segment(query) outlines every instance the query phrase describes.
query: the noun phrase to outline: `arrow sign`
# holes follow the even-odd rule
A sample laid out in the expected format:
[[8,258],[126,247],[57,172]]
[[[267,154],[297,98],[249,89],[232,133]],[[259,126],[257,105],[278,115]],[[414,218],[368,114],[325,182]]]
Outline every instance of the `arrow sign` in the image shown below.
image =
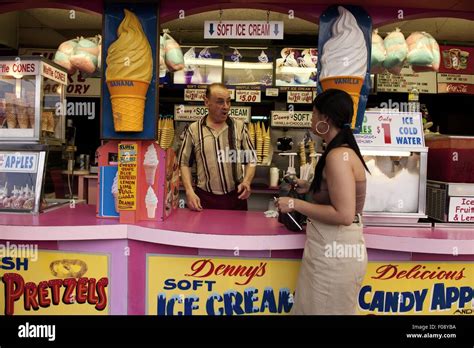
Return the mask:
[[278,35],[279,31],[278,28],[278,24],[275,24],[274,29],[274,34],[277,35]]
[[284,35],[284,21],[260,21],[238,20],[234,20],[232,21],[205,21],[203,29],[205,39],[247,39],[260,40],[264,39],[271,40],[282,40]]

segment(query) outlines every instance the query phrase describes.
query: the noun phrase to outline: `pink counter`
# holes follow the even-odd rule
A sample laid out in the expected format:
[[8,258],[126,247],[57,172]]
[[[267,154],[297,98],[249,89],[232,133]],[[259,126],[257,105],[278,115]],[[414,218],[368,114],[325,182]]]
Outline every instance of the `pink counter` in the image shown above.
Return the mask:
[[[82,253],[87,252],[107,254],[110,258],[109,264],[110,314],[145,314],[146,270],[145,258],[147,254],[182,255],[208,257],[283,259],[300,259],[305,241],[305,234],[288,231],[273,218],[267,218],[260,212],[248,212],[208,210],[199,213],[180,208],[166,222],[145,222],[134,225],[122,225],[113,219],[98,219],[95,215],[95,205],[76,205],[75,208],[65,207],[35,216],[27,215],[0,214],[0,243],[36,243],[40,249]],[[416,227],[389,226],[365,227],[364,233],[370,261],[474,261],[474,229],[470,226],[420,224]]]

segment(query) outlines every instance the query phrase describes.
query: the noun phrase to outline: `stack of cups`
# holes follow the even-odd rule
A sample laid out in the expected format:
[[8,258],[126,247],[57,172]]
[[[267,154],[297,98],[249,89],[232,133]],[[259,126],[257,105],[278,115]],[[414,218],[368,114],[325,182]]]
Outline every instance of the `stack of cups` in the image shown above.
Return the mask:
[[11,93],[5,93],[5,101],[6,103],[5,108],[5,112],[7,123],[7,127],[10,128],[16,128],[17,124],[16,108],[15,106],[16,102],[16,98],[15,94]]

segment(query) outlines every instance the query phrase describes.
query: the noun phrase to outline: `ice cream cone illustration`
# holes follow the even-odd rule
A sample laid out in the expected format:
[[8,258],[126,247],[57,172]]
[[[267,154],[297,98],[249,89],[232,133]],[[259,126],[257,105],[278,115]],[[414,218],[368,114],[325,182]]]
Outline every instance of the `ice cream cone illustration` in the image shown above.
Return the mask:
[[147,189],[147,193],[145,199],[145,203],[147,211],[147,216],[152,219],[155,218],[156,209],[158,201],[158,199],[156,195],[151,186]]
[[338,6],[339,16],[333,24],[331,38],[324,44],[321,57],[321,72],[319,79],[323,90],[334,88],[342,90],[350,94],[354,102],[354,114],[352,120],[352,127],[354,127],[356,118],[360,95],[368,67],[368,57],[366,41],[364,35],[352,13],[341,6]]
[[154,184],[156,171],[159,162],[156,150],[153,144],[150,144],[148,147],[144,157],[144,161],[143,164],[146,178],[146,182],[149,186]]
[[139,20],[133,13],[125,9],[125,17],[121,23],[117,32],[119,38],[108,47],[107,60],[106,81],[111,97],[112,109],[115,131],[120,132],[139,132],[143,131],[143,125],[146,96],[152,76],[153,66],[151,47],[143,30]]

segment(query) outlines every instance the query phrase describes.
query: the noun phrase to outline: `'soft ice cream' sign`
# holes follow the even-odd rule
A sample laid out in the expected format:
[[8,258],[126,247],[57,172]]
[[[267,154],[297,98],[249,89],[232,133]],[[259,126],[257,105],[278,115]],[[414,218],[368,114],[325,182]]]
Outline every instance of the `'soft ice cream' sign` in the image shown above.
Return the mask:
[[14,153],[0,152],[0,172],[11,172],[32,173],[36,173],[37,169],[38,159],[38,153]]
[[147,254],[147,314],[158,315],[214,315],[285,314],[289,313],[293,304],[294,288],[296,282],[300,261],[260,259],[210,258],[161,256]]

